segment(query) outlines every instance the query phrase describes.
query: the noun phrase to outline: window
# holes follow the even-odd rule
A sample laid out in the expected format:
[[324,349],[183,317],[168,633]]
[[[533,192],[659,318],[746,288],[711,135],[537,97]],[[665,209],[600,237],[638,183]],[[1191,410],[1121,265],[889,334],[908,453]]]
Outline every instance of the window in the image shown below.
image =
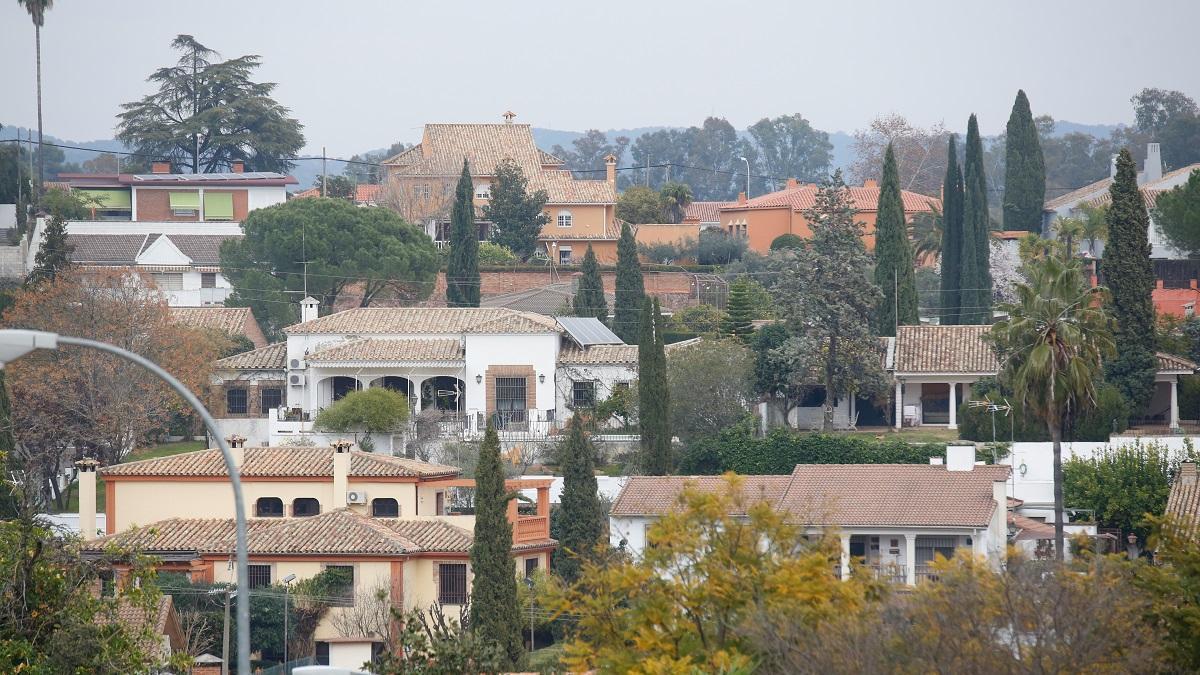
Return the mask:
[[384,517],[393,518],[399,516],[399,508],[397,500],[393,498],[376,498],[372,500],[372,511],[371,515],[374,517]]
[[439,604],[460,605],[467,604],[467,565],[463,563],[440,563],[439,568]]
[[203,199],[204,205],[204,220],[233,220],[234,216],[233,194],[226,192],[206,192]]
[[270,410],[283,407],[282,394],[282,389],[278,388],[265,388],[260,391],[260,414],[267,414]]
[[205,273],[201,273],[201,288],[216,288],[216,273],[207,272]]
[[594,406],[595,400],[596,383],[593,381],[575,381],[573,384],[572,395],[573,407],[580,408],[586,408]]
[[245,414],[247,411],[247,393],[246,389],[240,388],[231,388],[226,391],[227,403],[227,414]]
[[328,572],[328,576],[331,583],[330,595],[334,600],[331,605],[348,607],[354,605],[354,567],[350,565],[326,565],[324,571]]
[[160,290],[168,291],[173,290],[183,290],[183,273],[152,273],[152,278],[156,287]]
[[570,247],[559,247],[559,263],[562,265],[568,265],[572,264],[572,251]]
[[511,422],[524,422],[526,415],[526,377],[496,377],[495,382],[495,392],[496,412],[500,418],[501,425]]
[[431,185],[427,183],[417,184],[413,185],[413,194],[414,198],[422,198],[426,199],[431,198],[432,192]]
[[490,184],[481,184],[476,186],[475,191],[475,198],[485,200],[490,199]]
[[573,214],[568,210],[560,210],[557,215],[557,223],[558,227],[565,228],[573,227]]
[[325,641],[316,641],[314,658],[317,665],[329,666],[330,653],[329,642]]
[[337,376],[332,379],[332,401],[339,401],[349,393],[358,389],[358,381],[354,378],[343,376]]
[[277,497],[263,497],[256,500],[255,513],[256,517],[282,517],[284,514],[283,503],[281,499]]
[[248,587],[252,589],[270,586],[272,581],[271,566],[262,564],[256,565],[252,564],[248,566]]
[[309,517],[319,515],[320,511],[320,504],[318,500],[314,498],[298,498],[293,501],[292,508],[292,513],[293,517]]
[[169,205],[172,215],[179,217],[193,217],[198,214],[200,207],[200,196],[198,192],[173,192],[169,193]]
[[539,560],[536,556],[531,558],[526,558],[524,562],[525,573],[525,577],[528,578],[534,575],[539,566]]

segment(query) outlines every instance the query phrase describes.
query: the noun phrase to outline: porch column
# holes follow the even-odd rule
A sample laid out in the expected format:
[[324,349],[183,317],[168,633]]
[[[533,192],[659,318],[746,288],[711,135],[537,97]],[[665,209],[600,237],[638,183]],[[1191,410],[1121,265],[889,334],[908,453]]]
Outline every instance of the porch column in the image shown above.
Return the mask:
[[1178,377],[1174,376],[1170,382],[1170,429],[1174,431],[1179,429],[1179,419],[1178,398],[1177,385]]
[[915,544],[916,534],[909,533],[905,535],[906,550],[905,554],[906,580],[909,585],[916,585],[916,562],[915,557],[916,548]]
[[840,537],[841,546],[840,563],[840,579],[845,580],[849,578],[850,570],[850,548],[851,534],[842,534]]
[[424,379],[418,380],[411,378],[409,378],[413,391],[411,395],[415,401],[414,406],[414,411],[418,414],[422,412],[422,399],[421,392]]
[[957,413],[957,395],[955,383],[951,382],[949,385],[949,420],[948,429],[957,429],[957,421],[956,417]]
[[894,425],[897,430],[902,429],[903,419],[903,397],[902,399],[903,383],[898,379],[895,384],[895,418]]

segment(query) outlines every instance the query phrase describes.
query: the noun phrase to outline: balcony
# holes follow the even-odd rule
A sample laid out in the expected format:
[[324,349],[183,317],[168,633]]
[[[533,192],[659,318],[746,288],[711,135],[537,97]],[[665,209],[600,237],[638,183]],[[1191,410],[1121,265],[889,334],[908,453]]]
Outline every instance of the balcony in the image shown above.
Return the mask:
[[[550,536],[549,521],[549,490],[554,479],[510,479],[505,481],[505,488],[513,493],[525,489],[536,489],[537,498],[535,502],[527,507],[521,505],[517,499],[509,500],[507,508],[507,519],[513,526],[513,546],[549,540]],[[467,488],[475,488],[474,479],[453,478],[422,482],[423,488],[439,489],[456,487]],[[474,516],[473,506],[463,510]]]

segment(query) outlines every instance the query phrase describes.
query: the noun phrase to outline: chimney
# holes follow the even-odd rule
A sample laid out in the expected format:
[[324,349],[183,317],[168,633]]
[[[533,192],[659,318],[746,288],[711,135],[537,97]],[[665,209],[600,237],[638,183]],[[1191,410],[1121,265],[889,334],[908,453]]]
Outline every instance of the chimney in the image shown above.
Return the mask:
[[794,178],[788,178],[786,184],[786,189],[795,189],[799,187],[798,179]]
[[346,506],[346,500],[348,488],[348,475],[350,464],[352,442],[345,440],[337,440],[330,444],[334,451],[333,460],[333,503],[339,507]]
[[946,449],[946,469],[949,471],[972,471],[976,458],[976,450],[973,444],[967,445],[948,445]]
[[239,160],[237,161],[232,161],[230,164],[230,171],[233,173],[244,173],[244,162]]
[[86,541],[94,539],[97,535],[96,514],[96,470],[99,464],[96,460],[89,458],[84,458],[74,463],[78,471],[79,505],[79,528],[82,539]]
[[610,154],[605,157],[606,175],[607,182],[615,188],[616,184],[616,169],[617,159],[614,155]]
[[506,124],[512,124],[513,120],[516,116],[516,113],[510,110],[505,112],[502,116],[504,119]]
[[1156,182],[1162,179],[1163,171],[1159,143],[1148,143],[1147,148],[1147,152],[1141,184]]
[[740,205],[743,205],[747,203],[747,197],[746,192],[742,191],[744,192],[739,192],[738,197],[738,201],[736,202]]
[[151,171],[154,174],[171,174],[171,166],[170,162],[160,161],[152,162]]
[[1110,157],[1110,179],[1115,179],[1117,172],[1117,164],[1118,154],[1112,154]]
[[244,465],[245,457],[245,450],[244,445],[247,438],[234,434],[225,439],[229,445],[234,462],[239,469]]
[[319,301],[309,295],[301,301],[301,322],[305,322],[313,320],[319,317]]
[[863,185],[864,188],[877,188],[878,186],[877,181],[873,179],[865,179]]

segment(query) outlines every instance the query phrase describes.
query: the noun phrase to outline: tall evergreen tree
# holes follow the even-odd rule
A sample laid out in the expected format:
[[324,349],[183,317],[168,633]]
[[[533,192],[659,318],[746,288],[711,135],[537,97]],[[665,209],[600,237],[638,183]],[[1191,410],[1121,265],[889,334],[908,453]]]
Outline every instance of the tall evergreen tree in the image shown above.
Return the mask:
[[528,191],[528,181],[519,165],[513,159],[505,159],[495,168],[490,197],[483,209],[483,216],[493,224],[492,241],[511,250],[524,262],[533,255],[537,247],[537,240],[548,218],[542,210],[547,200],[546,190]]
[[941,264],[940,292],[941,324],[950,325],[958,324],[960,320],[961,293],[963,218],[963,179],[958,163],[955,135],[951,134],[948,143],[947,169],[943,185],[942,212],[943,223],[940,260]]
[[608,309],[598,263],[591,245],[589,243],[581,265],[581,275],[578,280],[572,303],[573,312],[575,316],[596,318],[603,322],[608,322]]
[[447,263],[447,304],[451,307],[478,307],[480,299],[480,281],[478,257],[479,244],[474,209],[474,187],[467,162],[464,158],[462,173],[455,189],[455,201],[451,217],[450,251]]
[[749,280],[745,277],[740,277],[729,286],[728,300],[726,310],[720,321],[719,331],[721,335],[744,339],[751,335],[754,331],[752,322],[754,317]]
[[65,226],[65,219],[57,215],[51,215],[44,231],[41,246],[35,257],[34,267],[30,272],[26,280],[27,285],[32,285],[47,281],[53,281],[60,273],[71,265],[70,256],[73,248],[68,242],[67,234]]
[[1046,186],[1045,165],[1038,132],[1026,93],[1019,89],[1006,127],[1006,150],[1005,183],[1003,205],[1003,230],[1021,230],[1040,233]]
[[1155,311],[1151,295],[1155,284],[1148,239],[1149,219],[1143,197],[1137,185],[1136,166],[1128,150],[1123,149],[1118,156],[1116,176],[1110,188],[1111,202],[1107,217],[1109,232],[1101,268],[1106,285],[1111,291],[1113,316],[1116,322],[1114,337],[1116,356],[1106,364],[1106,378],[1118,387],[1129,402],[1132,416],[1137,417],[1144,413],[1154,393],[1154,379],[1157,367],[1155,351]]
[[516,496],[506,490],[500,455],[500,444],[497,432],[489,420],[480,449],[475,482],[475,513],[474,536],[470,552],[470,559],[473,576],[470,609],[470,627],[477,640],[486,645],[494,645],[504,652],[511,667],[517,667],[523,659],[524,651],[521,632],[522,620],[518,602],[516,572],[511,552],[512,544],[512,526],[507,517],[507,502]]
[[623,225],[617,248],[617,264],[615,284],[615,294],[612,329],[615,334],[627,344],[639,343],[639,315],[645,299],[644,285],[635,237],[627,222]]
[[569,584],[578,579],[582,561],[592,556],[596,546],[602,542],[604,535],[605,514],[599,498],[594,466],[595,448],[585,431],[581,416],[576,413],[568,423],[566,439],[559,448],[559,459],[563,476],[563,488],[560,500],[562,527],[558,537],[560,549],[554,555],[555,568],[560,577]]
[[992,284],[989,266],[990,233],[983,149],[976,116],[972,114],[969,118],[963,176],[964,193],[960,289],[960,323],[984,325],[991,323]]
[[899,180],[899,173],[892,145],[889,143],[885,153],[877,211],[875,250],[875,282],[884,295],[875,315],[878,335],[894,337],[897,325],[914,325],[918,323],[918,305],[912,247],[908,236]]
[[673,462],[671,441],[669,391],[667,381],[664,336],[665,327],[658,300],[646,298],[643,303],[638,354],[639,370],[638,392],[639,396],[639,422],[641,441],[643,472],[648,475],[668,475],[673,468]]

